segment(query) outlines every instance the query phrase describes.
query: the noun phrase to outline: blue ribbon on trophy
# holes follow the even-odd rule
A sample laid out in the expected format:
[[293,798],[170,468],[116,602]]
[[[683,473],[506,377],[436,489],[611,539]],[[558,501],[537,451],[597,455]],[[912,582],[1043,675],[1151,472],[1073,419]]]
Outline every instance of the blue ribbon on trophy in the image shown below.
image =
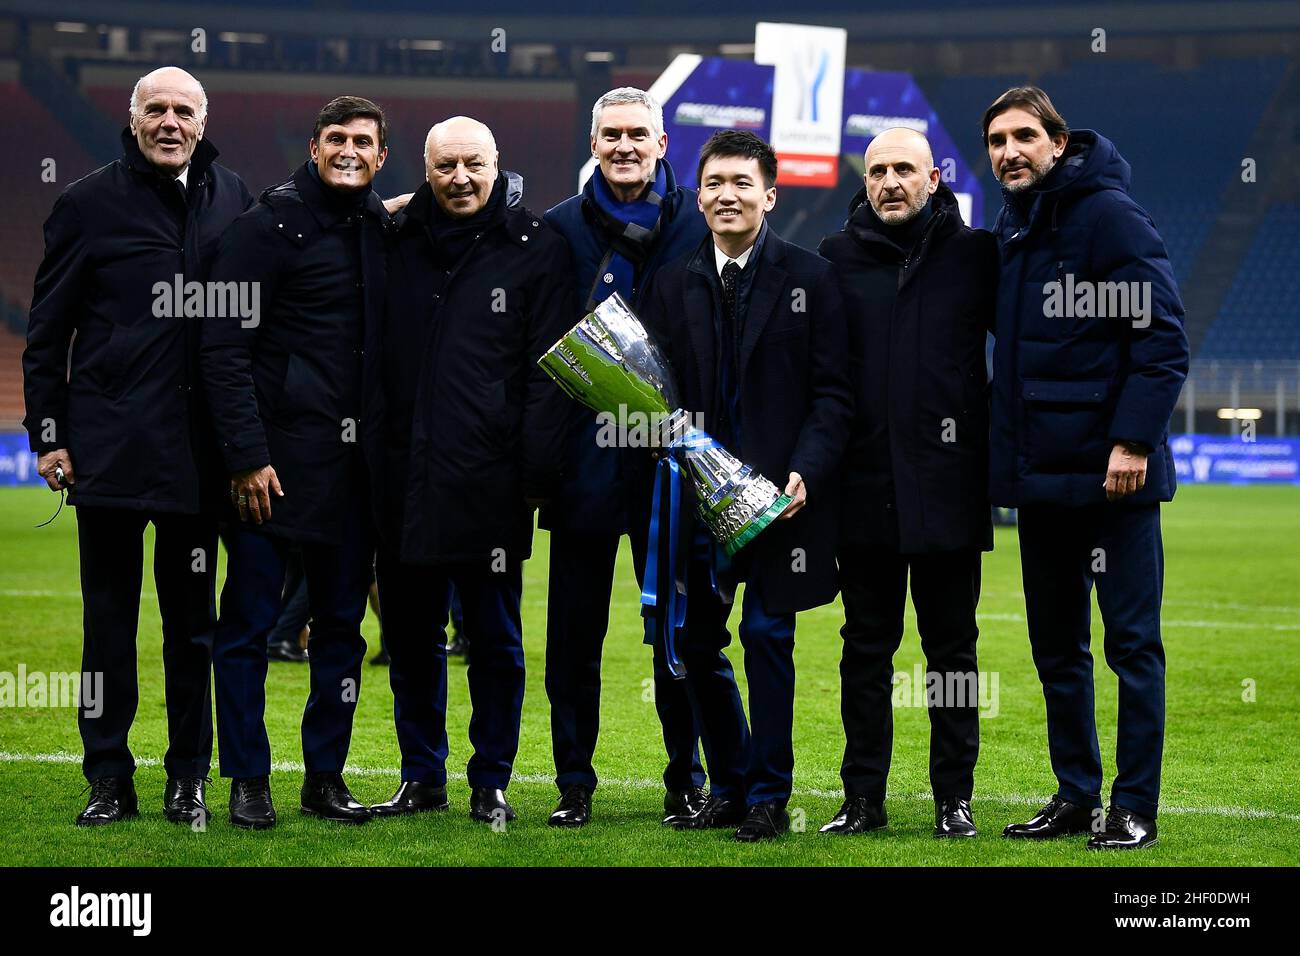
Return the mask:
[[598,305],[542,356],[538,363],[568,395],[599,413],[637,412],[662,425],[654,434],[665,453],[660,460],[654,487],[642,604],[654,622],[656,638],[673,677],[684,678],[686,671],[677,652],[677,637],[685,622],[687,589],[682,574],[681,508],[687,476],[693,489],[697,515],[719,545],[710,564],[714,588],[719,584],[719,568],[780,515],[792,500],[770,481],[739,460],[703,430],[694,426],[680,404],[674,374],[634,311],[615,293]]

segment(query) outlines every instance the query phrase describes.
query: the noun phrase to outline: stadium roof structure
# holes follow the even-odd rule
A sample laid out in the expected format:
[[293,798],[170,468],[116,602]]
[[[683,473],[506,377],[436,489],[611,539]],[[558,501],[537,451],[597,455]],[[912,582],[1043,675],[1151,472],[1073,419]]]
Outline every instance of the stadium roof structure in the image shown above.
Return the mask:
[[[751,33],[755,20],[790,16],[788,0],[749,0],[742,6],[703,6],[696,0],[657,0],[627,12],[611,12],[609,4],[591,0],[558,0],[539,15],[534,0],[504,0],[490,4],[491,12],[447,16],[422,0],[227,0],[214,4],[190,0],[162,3],[133,0],[109,3],[98,0],[61,0],[55,8],[46,0],[0,0],[0,13],[32,18],[115,23],[127,26],[188,29],[205,23],[226,31],[268,31],[301,36],[371,38],[435,36],[445,40],[484,39],[503,26],[517,42],[727,42]],[[1300,4],[1283,0],[1244,0],[1228,4],[1206,0],[1141,0],[1132,4],[1090,0],[1067,3],[1019,4],[1006,0],[915,0],[903,11],[874,9],[858,0],[812,0],[799,6],[797,17],[801,23],[845,27],[854,39],[1012,38],[1086,34],[1100,25],[1113,33],[1139,34],[1300,30]]]

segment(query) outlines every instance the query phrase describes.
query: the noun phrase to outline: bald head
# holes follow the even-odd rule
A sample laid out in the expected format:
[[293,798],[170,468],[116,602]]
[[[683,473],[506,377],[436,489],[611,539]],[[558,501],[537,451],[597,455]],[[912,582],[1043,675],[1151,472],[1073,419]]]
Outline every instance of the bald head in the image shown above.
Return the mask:
[[466,116],[455,116],[434,125],[426,136],[425,151],[426,177],[433,191],[435,200],[444,212],[456,219],[474,215],[488,202],[498,175],[498,151],[492,132],[485,124]]
[[207,98],[202,86],[190,73],[177,67],[164,67],[140,77],[133,89],[130,100],[130,128],[143,155],[160,172],[174,176],[186,168],[205,128],[207,113]]
[[881,132],[869,144],[864,157],[864,181],[872,207],[882,222],[896,224],[908,221],[921,211],[937,188],[941,172],[934,166],[931,148],[925,136],[911,128],[895,127]]

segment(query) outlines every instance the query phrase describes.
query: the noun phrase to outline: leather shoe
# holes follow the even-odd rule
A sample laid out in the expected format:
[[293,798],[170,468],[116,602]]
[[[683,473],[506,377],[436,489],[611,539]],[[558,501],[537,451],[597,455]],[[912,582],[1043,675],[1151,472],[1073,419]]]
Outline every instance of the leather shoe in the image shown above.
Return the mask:
[[671,790],[666,791],[664,801],[665,815],[662,822],[669,825],[671,818],[678,816],[689,816],[699,811],[704,805],[708,797],[708,793],[704,788],[693,786],[684,790],[675,791]]
[[1157,842],[1157,830],[1156,821],[1142,816],[1134,812],[1120,807],[1112,806],[1107,815],[1104,829],[1090,837],[1087,843],[1087,849],[1092,850],[1123,849],[1134,850],[1154,846]]
[[245,829],[261,830],[273,827],[278,820],[272,801],[268,776],[248,778],[232,778],[229,808],[229,814],[232,825]]
[[584,785],[572,785],[564,791],[558,804],[548,819],[548,825],[555,827],[577,828],[586,825],[590,820],[592,790]]
[[358,802],[350,792],[340,773],[307,773],[301,792],[301,812],[306,815],[343,823],[360,824],[368,821],[373,817],[369,807]]
[[789,830],[789,817],[783,805],[773,801],[757,803],[750,807],[744,820],[734,834],[734,840],[741,842],[753,842],[774,839]]
[[494,823],[498,821],[510,822],[516,819],[516,813],[507,801],[503,790],[492,788],[472,788],[470,803],[471,818],[483,822]]
[[206,777],[179,777],[168,779],[165,790],[163,805],[165,818],[170,822],[189,825],[196,820],[202,820],[205,825],[209,814],[205,801],[205,791]]
[[75,821],[77,826],[95,826],[108,824],[132,817],[138,816],[138,801],[131,777],[102,777],[89,782],[90,797],[87,806],[78,816]]
[[737,827],[745,820],[746,812],[745,805],[740,801],[724,799],[709,795],[702,806],[696,812],[675,814],[667,818],[665,823],[675,829],[684,830],[715,829],[729,829]]
[[973,820],[969,801],[961,798],[942,798],[935,801],[935,827],[932,835],[937,838],[972,838],[977,836],[978,832]]
[[820,828],[819,832],[844,835],[868,832],[883,829],[887,824],[887,817],[883,801],[874,801],[862,796],[847,797],[834,819]]
[[377,816],[394,816],[427,811],[445,811],[450,807],[446,786],[416,781],[402,781],[393,797],[387,801],[371,806],[371,812]]
[[1076,805],[1055,796],[1033,817],[1024,823],[1010,824],[1003,831],[1002,837],[1020,839],[1049,839],[1087,832],[1091,829],[1094,810]]
[[269,660],[300,663],[309,661],[308,651],[298,645],[297,641],[289,641],[285,640],[268,645],[267,656]]

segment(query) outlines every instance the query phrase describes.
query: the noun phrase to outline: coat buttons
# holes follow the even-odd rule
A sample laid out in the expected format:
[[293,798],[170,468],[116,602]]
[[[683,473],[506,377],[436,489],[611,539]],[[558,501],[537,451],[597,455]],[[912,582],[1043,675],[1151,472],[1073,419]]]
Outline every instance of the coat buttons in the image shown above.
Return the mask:
[[611,284],[614,280],[612,273],[606,273],[603,277],[603,281],[607,284]]
[[525,234],[521,236],[521,241],[525,242],[529,240],[529,236]]

